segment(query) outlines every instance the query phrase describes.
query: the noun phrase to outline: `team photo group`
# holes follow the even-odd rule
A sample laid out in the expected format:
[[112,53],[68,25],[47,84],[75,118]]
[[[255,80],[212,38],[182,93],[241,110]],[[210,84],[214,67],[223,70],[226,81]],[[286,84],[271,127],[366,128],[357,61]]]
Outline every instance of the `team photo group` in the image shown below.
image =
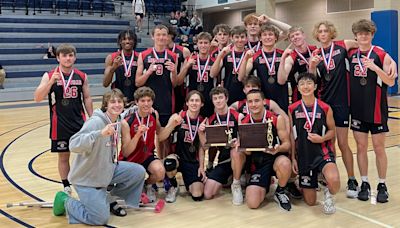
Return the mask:
[[[353,40],[338,40],[335,25],[328,21],[316,22],[311,34],[306,34],[302,27],[288,24],[264,15],[252,13],[243,18],[243,24],[232,27],[225,24],[217,24],[210,33],[203,31],[195,35],[196,43],[192,49],[176,44],[177,30],[174,26],[158,24],[150,31],[154,45],[140,52],[136,50],[138,36],[131,30],[122,30],[117,37],[119,50],[106,56],[103,83],[103,87],[112,87],[103,95],[99,110],[94,108],[89,89],[89,76],[74,67],[77,56],[75,47],[69,44],[62,44],[55,50],[59,65],[44,74],[34,94],[35,101],[49,100],[51,151],[58,154],[58,170],[65,190],[56,193],[52,212],[57,216],[66,215],[70,224],[104,225],[109,221],[110,215],[127,216],[126,208],[141,209],[158,205],[160,198],[168,203],[174,203],[184,187],[194,202],[212,200],[230,188],[232,204],[256,209],[265,204],[266,194],[271,190],[278,207],[285,211],[292,211],[292,200],[303,200],[309,206],[318,205],[318,191],[322,196],[321,211],[330,215],[336,212],[334,195],[343,189],[349,200],[369,201],[373,196],[377,203],[387,203],[389,199],[386,177],[388,161],[385,150],[385,136],[389,132],[387,90],[397,79],[397,63],[380,47],[371,43],[377,30],[373,21],[366,19],[352,22]],[[369,132],[371,136],[376,163],[377,180],[368,179],[368,151]],[[356,142],[355,160],[348,141],[351,132]],[[337,162],[343,162],[346,173],[339,174]],[[290,44],[284,50],[277,48],[278,41]],[[340,186],[340,176],[347,177],[347,186]],[[317,46],[308,44],[307,39],[314,39]],[[336,159],[337,152],[342,159]]]

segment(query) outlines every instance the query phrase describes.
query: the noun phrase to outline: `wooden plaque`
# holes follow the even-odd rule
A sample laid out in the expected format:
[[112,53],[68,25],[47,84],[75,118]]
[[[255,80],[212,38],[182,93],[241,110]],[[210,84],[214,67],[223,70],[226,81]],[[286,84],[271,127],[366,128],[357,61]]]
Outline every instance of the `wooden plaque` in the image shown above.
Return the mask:
[[256,123],[252,124],[245,124],[239,125],[240,148],[242,150],[253,151],[257,151],[264,150],[267,146],[267,123]]
[[227,127],[223,125],[210,125],[205,127],[207,128],[205,129],[206,133],[206,146],[228,146],[229,144],[227,143],[228,139],[227,135],[225,132],[226,129],[227,131]]

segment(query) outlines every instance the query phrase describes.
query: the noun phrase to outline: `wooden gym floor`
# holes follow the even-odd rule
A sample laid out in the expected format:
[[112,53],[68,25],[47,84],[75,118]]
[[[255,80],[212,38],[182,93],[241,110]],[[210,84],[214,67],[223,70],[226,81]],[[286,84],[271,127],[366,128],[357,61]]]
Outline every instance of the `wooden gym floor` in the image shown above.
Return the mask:
[[[337,162],[341,176],[341,190],[335,197],[337,212],[333,215],[322,214],[321,205],[308,208],[302,200],[292,200],[293,208],[291,212],[286,212],[278,208],[269,193],[264,203],[258,210],[250,210],[245,205],[239,206],[232,206],[230,188],[225,189],[220,197],[210,201],[194,202],[184,191],[184,187],[180,187],[182,192],[174,204],[167,204],[162,213],[158,214],[151,212],[128,211],[128,215],[122,218],[111,216],[109,227],[194,227],[214,227],[218,226],[231,227],[276,227],[280,226],[285,227],[400,227],[400,161],[398,157],[400,150],[400,97],[389,97],[390,110],[389,131],[386,138],[386,150],[389,162],[388,167],[387,183],[390,195],[389,203],[373,205],[368,202],[362,202],[355,199],[346,199],[345,194],[347,177],[341,157]],[[49,113],[46,101],[39,104],[28,101],[24,102],[0,103],[0,201],[0,227],[64,227],[69,224],[65,216],[53,217],[51,209],[45,209],[18,207],[6,208],[7,203],[43,201],[52,201],[55,193],[63,188],[59,182],[56,154],[49,153],[50,142],[48,138],[49,124]],[[375,167],[375,156],[372,150],[372,145],[369,145],[369,176],[372,189],[376,189],[377,181],[377,173]],[[350,130],[349,137],[350,146],[355,155],[355,143]],[[358,169],[354,158],[356,177],[360,181]],[[95,98],[95,108],[100,106],[99,98]],[[161,189],[159,195],[163,197]]]

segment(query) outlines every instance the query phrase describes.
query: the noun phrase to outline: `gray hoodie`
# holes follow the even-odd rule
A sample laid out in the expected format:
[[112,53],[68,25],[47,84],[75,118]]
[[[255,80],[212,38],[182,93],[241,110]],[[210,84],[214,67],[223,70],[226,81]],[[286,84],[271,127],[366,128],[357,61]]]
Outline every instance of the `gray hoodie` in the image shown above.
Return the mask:
[[114,146],[112,146],[113,141],[111,136],[107,136],[105,137],[101,135],[101,131],[108,123],[106,114],[99,109],[96,109],[93,114],[84,124],[80,131],[78,132],[70,138],[69,147],[70,151],[77,154],[76,155],[72,163],[68,178],[72,184],[90,187],[107,187],[110,183],[112,179],[116,165],[113,161],[116,150]]

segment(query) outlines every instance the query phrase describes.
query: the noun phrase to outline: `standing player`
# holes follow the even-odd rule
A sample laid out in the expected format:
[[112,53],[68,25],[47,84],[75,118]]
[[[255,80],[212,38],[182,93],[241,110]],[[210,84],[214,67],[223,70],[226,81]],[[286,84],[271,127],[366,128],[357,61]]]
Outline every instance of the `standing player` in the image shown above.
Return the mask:
[[[298,90],[297,85],[297,79],[298,75],[304,72],[308,72],[310,59],[312,56],[312,52],[318,47],[311,45],[307,44],[305,35],[302,27],[294,26],[289,29],[288,34],[289,39],[294,49],[287,48],[282,55],[281,60],[278,71],[278,83],[284,86],[287,81],[290,82],[292,93],[291,101],[294,103],[302,98]],[[315,93],[317,94],[317,89]]]
[[269,190],[272,176],[276,175],[278,179],[278,185],[275,192],[274,197],[280,208],[287,211],[291,211],[291,204],[289,198],[285,192],[285,187],[291,174],[291,163],[288,155],[290,148],[290,143],[289,134],[286,129],[285,122],[282,116],[277,116],[264,108],[264,98],[263,93],[259,90],[251,90],[247,95],[247,99],[249,106],[250,114],[245,117],[242,121],[242,124],[264,123],[268,120],[272,120],[272,130],[275,136],[273,142],[275,146],[271,149],[267,148],[263,151],[250,152],[252,153],[250,158],[255,169],[251,173],[251,177],[247,188],[246,189],[246,201],[248,207],[254,209],[259,207],[264,200],[266,194]]
[[213,35],[214,37],[211,43],[211,47],[210,49],[212,53],[212,57],[216,58],[221,50],[225,47],[229,45],[229,40],[230,32],[231,28],[228,25],[224,24],[217,24],[213,29]]
[[369,20],[363,19],[352,24],[352,30],[360,48],[349,50],[350,68],[350,94],[351,126],[357,145],[357,160],[362,182],[360,191],[358,194],[358,199],[364,201],[369,200],[370,190],[370,186],[368,180],[368,157],[367,153],[368,145],[368,132],[371,132],[373,146],[376,157],[376,167],[378,172],[379,182],[377,189],[377,201],[381,203],[388,203],[388,191],[385,183],[387,168],[387,158],[385,150],[385,140],[386,134],[389,130],[387,125],[388,117],[387,90],[388,86],[393,86],[395,82],[395,76],[388,75],[391,57],[382,49],[371,44],[376,30],[375,24]]
[[[118,38],[119,51],[113,53],[108,55],[105,61],[105,68],[103,82],[103,87],[108,87],[112,81],[111,88],[117,88],[121,90],[127,99],[128,104],[134,100],[133,95],[136,89],[135,82],[135,78],[137,67],[137,61],[139,53],[134,51],[136,47],[137,43],[137,35],[130,30],[124,30],[119,33]],[[112,80],[115,74],[115,80],[113,83]]]
[[34,96],[35,102],[40,102],[48,95],[50,114],[50,126],[51,152],[58,152],[58,170],[66,193],[71,194],[70,184],[67,178],[70,169],[69,160],[70,155],[69,151],[69,140],[71,136],[80,130],[86,118],[83,106],[83,104],[88,115],[91,116],[93,111],[92,101],[90,94],[87,75],[73,67],[76,60],[76,50],[74,46],[67,44],[61,44],[57,49],[56,54],[59,65],[54,69],[49,72],[44,73],[41,81],[35,92]]
[[242,80],[248,76],[252,71],[261,79],[261,89],[267,98],[273,100],[278,104],[280,108],[287,112],[288,104],[288,87],[286,82],[283,86],[277,83],[277,78],[280,61],[283,51],[274,47],[279,38],[279,31],[274,25],[263,25],[261,28],[261,35],[262,49],[255,53],[253,50],[247,50],[244,63],[241,67],[239,75],[240,80]]
[[204,99],[199,91],[194,90],[189,92],[186,98],[187,111],[181,111],[179,115],[175,114],[170,118],[169,122],[173,123],[176,127],[175,132],[177,140],[176,145],[176,154],[169,155],[164,161],[164,166],[167,171],[167,175],[172,186],[168,191],[166,198],[166,202],[175,202],[179,189],[175,176],[177,171],[181,172],[186,189],[191,194],[193,201],[199,201],[203,200],[204,184],[206,177],[204,169],[204,150],[201,144],[205,139],[197,133],[205,130],[199,126],[204,125],[204,120],[199,111],[204,104]]
[[[168,27],[168,49],[172,51],[172,52],[176,54],[177,60],[176,64],[177,66],[177,74],[179,74],[180,73],[184,62],[190,55],[191,54],[189,49],[180,45],[177,45],[174,41],[176,37],[177,33],[175,28],[171,26],[172,27]],[[174,87],[175,105],[175,110],[173,111],[178,111],[182,110],[185,102],[185,99],[186,93],[184,84],[180,83],[177,83],[175,89]]]
[[120,124],[126,124],[125,120],[120,121],[120,115],[124,108],[124,96],[121,91],[116,89],[104,93],[101,109],[95,110],[93,114],[78,132],[71,137],[70,144],[71,152],[76,152],[69,177],[77,192],[80,200],[75,199],[62,192],[57,193],[54,201],[53,210],[54,215],[58,216],[63,215],[66,211],[70,224],[76,224],[81,223],[91,225],[106,225],[110,216],[110,211],[119,216],[125,216],[126,212],[114,202],[110,205],[108,201],[110,198],[107,193],[107,189],[109,185],[115,186],[109,194],[122,198],[130,206],[135,207],[139,207],[140,198],[145,176],[145,171],[142,166],[132,163],[117,161],[118,139],[120,132]]
[[155,97],[154,91],[147,87],[144,86],[137,89],[134,95],[136,104],[139,108],[137,110],[125,119],[127,121],[122,122],[122,153],[120,153],[119,160],[133,162],[140,164],[145,168],[149,175],[149,177],[146,181],[146,191],[149,198],[150,202],[154,202],[156,198],[155,190],[152,185],[164,179],[165,171],[163,164],[154,153],[155,147],[155,135],[157,134],[157,139],[162,141],[169,137],[169,132],[172,131],[175,126],[171,126],[171,124],[167,124],[165,128],[162,128],[159,122],[158,113],[157,111],[153,112],[153,107],[152,107]]
[[205,98],[205,103],[200,114],[204,117],[209,117],[213,112],[213,106],[209,94],[211,90],[214,86],[214,79],[213,75],[210,75],[210,70],[213,63],[213,59],[209,53],[210,47],[210,43],[212,38],[210,34],[206,32],[202,32],[197,35],[197,44],[199,48],[199,53],[191,56],[185,60],[183,67],[178,75],[177,84],[182,84],[187,75],[188,85],[188,91],[196,90],[200,92]]
[[228,139],[231,138],[230,146],[226,147],[218,147],[219,152],[218,163],[208,174],[208,178],[205,185],[204,193],[205,199],[210,199],[219,194],[222,186],[227,184],[229,178],[233,173],[233,181],[231,185],[232,197],[232,203],[235,205],[239,205],[243,204],[243,198],[240,180],[241,173],[244,161],[245,161],[245,154],[237,152],[237,137],[238,125],[243,116],[243,115],[228,107],[227,102],[229,97],[228,92],[224,87],[216,87],[211,90],[210,95],[215,108],[215,113],[211,116],[206,124],[213,125],[225,125],[228,132]]
[[[152,33],[152,38],[154,41],[154,47],[148,49],[140,53],[138,60],[138,67],[136,75],[136,86],[141,86],[145,85],[151,88],[155,93],[154,108],[159,112],[159,119],[162,127],[166,126],[167,123],[174,110],[174,96],[173,89],[176,84],[177,71],[175,62],[177,62],[176,54],[166,48],[168,39],[168,28],[161,24],[154,26]],[[159,157],[164,158],[169,152],[168,140],[165,140],[160,146]]]
[[260,25],[261,23],[258,18],[260,16],[254,13],[253,13],[246,15],[243,20],[245,26],[247,31],[247,36],[248,40],[246,46],[247,49],[251,49],[255,52],[257,52],[261,47],[261,42],[259,39],[260,29]]
[[247,34],[246,30],[244,26],[235,26],[230,33],[230,37],[233,43],[232,47],[228,46],[224,47],[218,55],[210,71],[211,75],[218,75],[223,67],[225,73],[222,75],[223,85],[229,92],[229,96],[228,105],[245,98],[245,94],[243,92],[243,85],[241,81],[242,79],[238,77],[240,67],[244,59],[245,53],[245,43],[247,40]]
[[298,79],[298,89],[302,95],[302,99],[292,104],[289,108],[290,126],[294,126],[291,136],[292,146],[292,159],[293,171],[300,176],[299,184],[303,191],[304,200],[308,205],[312,206],[316,204],[317,197],[316,190],[318,186],[318,174],[322,172],[327,184],[327,188],[324,188],[324,213],[331,214],[336,211],[332,197],[332,194],[336,194],[340,188],[340,176],[335,161],[335,156],[333,150],[333,139],[335,135],[335,127],[332,110],[327,104],[317,99],[314,95],[314,91],[317,89],[316,78],[313,74],[307,73],[301,73]]
[[326,102],[332,108],[335,121],[336,131],[336,137],[338,141],[338,145],[342,154],[342,158],[346,168],[348,177],[347,186],[347,197],[352,198],[357,197],[357,188],[358,184],[355,178],[354,173],[353,155],[350,149],[348,142],[349,110],[348,79],[348,75],[346,69],[347,53],[348,49],[357,47],[357,43],[352,40],[347,40],[333,41],[337,35],[336,29],[332,23],[327,21],[323,21],[318,23],[314,26],[313,35],[315,39],[321,43],[321,48],[317,49],[314,53],[315,56],[311,59],[310,66],[310,72],[316,73],[316,67],[321,78],[321,87],[320,92],[322,101]]

